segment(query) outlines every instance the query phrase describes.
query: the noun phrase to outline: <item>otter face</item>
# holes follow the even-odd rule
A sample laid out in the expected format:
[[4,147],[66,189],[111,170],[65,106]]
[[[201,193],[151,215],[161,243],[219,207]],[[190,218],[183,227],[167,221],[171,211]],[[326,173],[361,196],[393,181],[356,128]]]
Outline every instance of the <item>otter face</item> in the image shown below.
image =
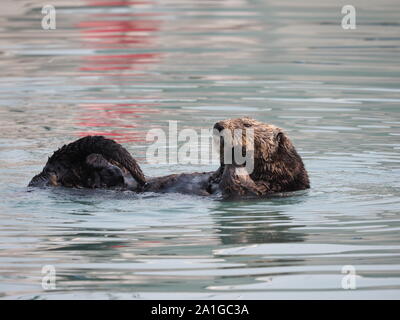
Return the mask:
[[214,129],[218,131],[221,137],[220,152],[221,160],[224,160],[224,148],[226,148],[227,141],[232,137],[228,143],[234,147],[242,146],[242,153],[250,153],[253,158],[258,160],[271,161],[276,153],[277,153],[284,134],[281,128],[271,125],[269,125],[253,119],[246,117],[244,118],[229,119],[217,122],[214,126]]
[[[246,152],[246,168],[248,168],[247,163],[251,159],[254,166],[253,170],[248,171],[251,177],[254,181],[264,181],[271,185],[271,189],[281,190],[300,189],[304,189],[309,187],[308,177],[301,158],[296,151],[292,143],[282,129],[247,117],[243,118],[229,119],[217,122],[214,127],[220,137],[220,157],[221,167],[226,164],[235,162],[226,161],[227,149],[240,147],[243,157]],[[234,157],[238,154],[234,153]]]

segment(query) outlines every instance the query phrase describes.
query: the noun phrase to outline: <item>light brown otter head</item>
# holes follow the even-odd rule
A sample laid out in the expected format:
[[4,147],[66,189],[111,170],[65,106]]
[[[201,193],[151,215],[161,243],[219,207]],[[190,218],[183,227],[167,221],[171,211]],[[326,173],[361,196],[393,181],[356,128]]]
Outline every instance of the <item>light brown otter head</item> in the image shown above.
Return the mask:
[[[250,153],[251,160],[254,162],[254,167],[249,176],[257,183],[263,183],[272,192],[279,192],[300,190],[310,188],[308,176],[301,158],[296,151],[293,145],[283,130],[275,126],[263,123],[259,121],[246,117],[242,118],[230,119],[217,122],[214,126],[214,129],[220,132],[223,137],[228,131],[233,137],[233,147],[241,143],[242,154],[246,151]],[[220,155],[221,167],[225,166],[224,153],[226,142],[224,137],[221,141]]]

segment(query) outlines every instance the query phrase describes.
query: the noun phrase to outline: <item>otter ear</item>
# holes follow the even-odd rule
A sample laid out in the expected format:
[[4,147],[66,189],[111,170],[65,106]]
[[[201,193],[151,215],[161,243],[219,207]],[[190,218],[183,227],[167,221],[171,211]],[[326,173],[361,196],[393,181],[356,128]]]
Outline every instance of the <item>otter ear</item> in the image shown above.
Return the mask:
[[291,154],[293,151],[293,146],[291,142],[287,136],[284,132],[281,131],[276,134],[276,139],[279,149],[279,150],[283,151],[288,154]]
[[285,136],[283,132],[280,131],[276,133],[276,140],[278,144],[282,144],[284,142]]
[[276,133],[276,138],[277,144],[279,147],[284,149],[288,151],[291,149],[291,143],[287,136],[284,132],[280,131]]

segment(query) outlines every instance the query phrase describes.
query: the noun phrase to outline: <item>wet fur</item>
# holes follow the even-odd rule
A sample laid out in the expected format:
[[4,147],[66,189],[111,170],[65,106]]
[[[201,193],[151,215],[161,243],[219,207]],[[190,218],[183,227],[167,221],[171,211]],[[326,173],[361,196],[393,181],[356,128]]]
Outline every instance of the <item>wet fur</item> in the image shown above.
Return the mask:
[[[218,122],[213,126],[220,131],[227,130],[233,134],[234,130],[241,129],[244,131],[248,128],[254,130],[254,146],[248,146],[248,149],[253,151],[254,169],[249,175],[242,169],[240,178],[232,168],[239,167],[234,165],[226,165],[224,162],[223,147],[220,155],[221,165],[217,172],[220,172],[213,178],[220,181],[220,186],[224,195],[228,197],[233,196],[255,195],[261,196],[277,192],[285,192],[308,189],[310,186],[308,175],[302,160],[292,143],[286,134],[282,129],[275,126],[266,124],[250,118],[246,118],[229,119]],[[245,147],[249,142],[245,133],[240,138],[241,147]]]
[[120,187],[124,187],[122,176],[126,176],[128,172],[134,179],[137,184],[142,185],[146,183],[144,175],[139,166],[126,149],[112,140],[107,139],[101,136],[88,136],[64,146],[55,152],[48,160],[43,170],[30,181],[29,186],[61,186],[81,188],[111,187],[119,184]]
[[32,179],[28,186],[61,186],[83,188],[114,188],[127,189],[137,192],[172,192],[201,195],[221,194],[226,198],[260,197],[277,192],[286,192],[306,189],[310,187],[308,176],[301,158],[285,133],[280,128],[260,122],[250,118],[238,118],[217,122],[214,127],[218,131],[227,130],[232,133],[236,129],[245,129],[250,128],[254,130],[254,149],[250,145],[245,133],[238,138],[243,147],[251,147],[254,161],[254,170],[249,174],[245,167],[234,164],[224,164],[223,147],[220,155],[221,165],[215,172],[175,174],[159,177],[146,178],[137,163],[125,148],[113,141],[100,136],[88,136],[64,146],[55,152],[49,159],[42,172]]

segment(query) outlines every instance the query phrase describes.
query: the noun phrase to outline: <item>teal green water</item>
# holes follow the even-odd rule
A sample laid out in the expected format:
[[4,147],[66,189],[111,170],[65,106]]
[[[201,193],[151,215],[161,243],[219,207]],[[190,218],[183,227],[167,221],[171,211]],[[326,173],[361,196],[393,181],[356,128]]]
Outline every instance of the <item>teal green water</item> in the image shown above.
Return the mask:
[[[231,299],[293,299],[400,298],[400,64],[400,6],[397,1],[352,1],[357,11],[357,30],[344,30],[341,26],[341,1],[265,1],[237,0],[215,1],[76,1],[53,1],[57,11],[57,30],[41,30],[41,1],[5,1],[0,14],[0,166],[0,292],[1,298],[42,299],[67,298],[171,299],[180,298]],[[303,158],[310,175],[312,189],[284,198],[231,202],[178,194],[158,195],[63,189],[29,190],[25,187],[32,176],[41,170],[48,156],[61,145],[88,134],[101,134],[118,140],[137,158],[147,175],[213,170],[215,165],[157,165],[146,163],[146,133],[151,128],[167,129],[169,120],[179,120],[178,128],[210,128],[216,120],[239,116],[250,116],[286,129]],[[342,267],[352,265],[356,272],[356,290],[342,289]],[[56,271],[56,289],[42,289],[42,268],[52,264]]]

